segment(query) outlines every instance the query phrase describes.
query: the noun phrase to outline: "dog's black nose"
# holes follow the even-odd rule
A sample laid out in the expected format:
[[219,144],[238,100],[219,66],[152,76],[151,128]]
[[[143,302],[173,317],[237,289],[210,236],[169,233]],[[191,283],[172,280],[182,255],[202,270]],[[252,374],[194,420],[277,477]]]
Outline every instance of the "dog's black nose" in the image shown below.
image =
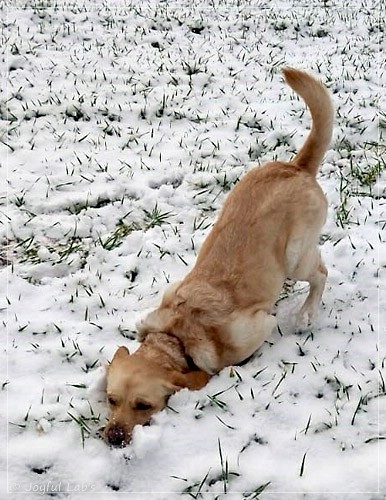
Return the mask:
[[107,438],[110,445],[115,446],[121,446],[125,441],[125,433],[123,429],[119,427],[113,427],[111,428],[110,428],[107,434]]

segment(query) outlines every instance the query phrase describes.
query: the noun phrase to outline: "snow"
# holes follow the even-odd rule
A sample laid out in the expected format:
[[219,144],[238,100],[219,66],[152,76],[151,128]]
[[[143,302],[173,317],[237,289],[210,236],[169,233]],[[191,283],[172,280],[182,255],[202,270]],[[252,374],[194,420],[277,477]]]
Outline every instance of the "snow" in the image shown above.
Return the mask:
[[[13,498],[84,498],[85,492],[108,500],[124,493],[130,498],[174,499],[183,495],[245,498],[386,499],[385,284],[385,105],[384,10],[379,2],[300,2],[203,1],[120,1],[18,0],[1,3],[0,194],[0,312],[2,324],[0,413],[3,445],[0,482]],[[132,444],[123,449],[109,449],[100,436],[107,417],[104,368],[120,344],[136,350],[135,323],[158,304],[165,286],[187,274],[230,189],[247,170],[275,158],[289,159],[304,141],[311,123],[303,104],[284,83],[279,69],[287,65],[308,69],[330,86],[336,108],[335,137],[318,177],[329,201],[329,217],[320,240],[329,275],[317,324],[310,332],[295,333],[293,320],[306,295],[305,283],[287,286],[277,306],[278,329],[247,365],[225,369],[200,391],[181,391],[171,397],[168,408],[155,416],[151,426],[135,429]]]

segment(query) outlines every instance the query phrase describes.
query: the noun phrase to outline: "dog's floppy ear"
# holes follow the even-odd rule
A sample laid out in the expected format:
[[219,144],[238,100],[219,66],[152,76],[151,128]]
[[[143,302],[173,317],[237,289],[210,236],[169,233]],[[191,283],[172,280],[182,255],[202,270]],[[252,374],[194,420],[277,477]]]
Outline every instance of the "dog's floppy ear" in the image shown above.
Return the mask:
[[174,392],[184,388],[187,388],[191,390],[198,390],[202,388],[207,384],[211,377],[209,374],[201,370],[193,371],[184,374],[177,372],[173,372],[171,380],[171,386]]
[[116,360],[123,359],[128,356],[130,356],[130,353],[127,347],[121,345],[115,353],[113,358],[111,362],[112,363]]

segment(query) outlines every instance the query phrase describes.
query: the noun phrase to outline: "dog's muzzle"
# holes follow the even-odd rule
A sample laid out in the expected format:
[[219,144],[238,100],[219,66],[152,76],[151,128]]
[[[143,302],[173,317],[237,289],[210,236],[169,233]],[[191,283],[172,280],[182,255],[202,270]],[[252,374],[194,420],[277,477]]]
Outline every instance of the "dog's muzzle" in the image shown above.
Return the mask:
[[125,432],[122,428],[117,426],[112,426],[108,431],[106,435],[107,440],[110,445],[118,447],[126,444],[125,437],[126,437]]

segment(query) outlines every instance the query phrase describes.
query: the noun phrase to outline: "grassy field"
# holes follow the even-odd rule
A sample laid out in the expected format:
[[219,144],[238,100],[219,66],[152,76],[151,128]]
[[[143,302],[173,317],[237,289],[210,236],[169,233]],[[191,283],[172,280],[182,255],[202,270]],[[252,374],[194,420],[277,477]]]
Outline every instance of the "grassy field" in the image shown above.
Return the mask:
[[[16,498],[38,498],[44,493],[60,498],[82,498],[85,491],[107,499],[126,492],[129,498],[173,499],[185,494],[195,498],[244,498],[381,499],[386,497],[385,350],[386,189],[384,7],[380,2],[302,1],[297,2],[209,1],[26,1],[0,2],[1,43],[0,148],[0,269],[1,277],[0,312],[2,324],[0,414],[7,455],[1,456],[1,481]],[[310,70],[330,87],[336,109],[334,139],[318,177],[329,201],[329,217],[321,238],[322,252],[330,273],[317,325],[308,333],[296,334],[293,319],[306,294],[306,284],[286,284],[277,307],[279,328],[248,364],[224,370],[199,392],[182,391],[171,398],[169,408],[157,416],[149,428],[137,428],[131,446],[110,450],[100,437],[107,415],[103,389],[103,370],[119,344],[136,348],[135,322],[157,304],[166,285],[189,272],[228,192],[247,171],[271,159],[291,159],[308,134],[311,119],[304,105],[284,83],[280,70],[287,65]]]

